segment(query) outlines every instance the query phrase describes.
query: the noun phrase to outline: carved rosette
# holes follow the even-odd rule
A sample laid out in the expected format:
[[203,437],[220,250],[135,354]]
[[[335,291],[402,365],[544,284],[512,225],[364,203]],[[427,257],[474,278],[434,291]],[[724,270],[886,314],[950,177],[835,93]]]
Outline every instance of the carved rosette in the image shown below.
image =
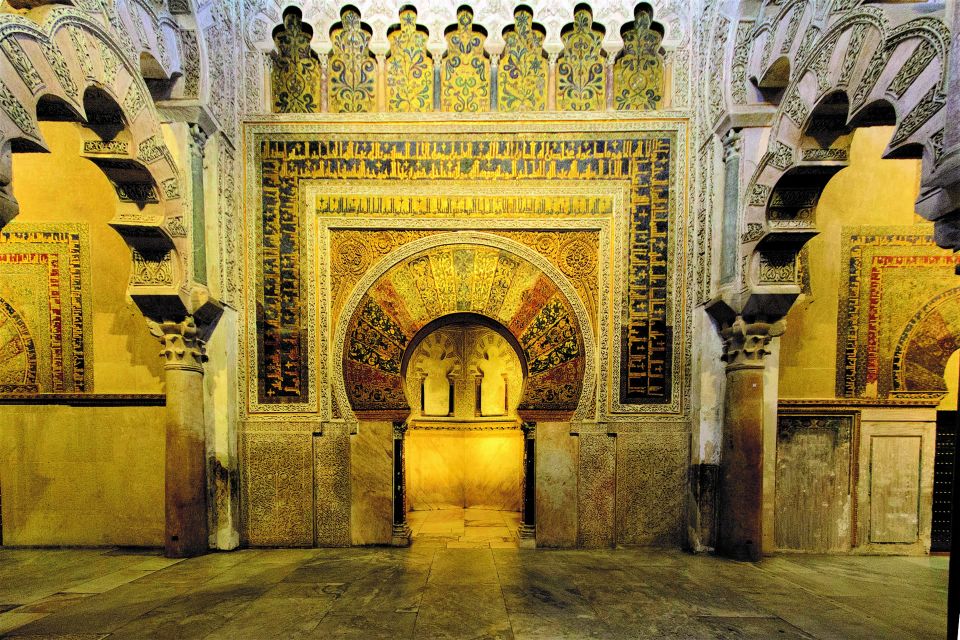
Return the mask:
[[772,338],[782,335],[785,329],[785,320],[780,320],[772,323],[766,322],[747,322],[739,315],[729,326],[725,326],[720,332],[723,343],[723,354],[722,358],[729,368],[763,367],[763,357],[770,353],[767,348]]
[[165,361],[165,369],[194,371],[199,373],[203,373],[203,365],[208,359],[205,349],[205,341],[200,338],[200,333],[192,317],[188,317],[181,321],[160,321],[148,320],[148,324],[151,334],[158,339],[162,346],[160,354]]

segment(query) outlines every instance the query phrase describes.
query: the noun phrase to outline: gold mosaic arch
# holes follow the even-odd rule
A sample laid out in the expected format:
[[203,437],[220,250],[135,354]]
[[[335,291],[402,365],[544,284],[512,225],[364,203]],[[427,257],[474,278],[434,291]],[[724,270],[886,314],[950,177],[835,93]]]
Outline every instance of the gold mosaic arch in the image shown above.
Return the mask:
[[417,332],[433,320],[456,313],[476,313],[500,323],[518,340],[527,360],[529,375],[519,409],[524,416],[542,419],[565,419],[585,414],[593,394],[595,349],[593,334],[580,328],[589,326],[586,310],[569,281],[548,261],[523,245],[491,234],[476,232],[444,233],[414,241],[383,259],[355,288],[336,330],[332,363],[334,389],[339,406],[365,417],[403,419],[409,411],[401,371],[404,352]]

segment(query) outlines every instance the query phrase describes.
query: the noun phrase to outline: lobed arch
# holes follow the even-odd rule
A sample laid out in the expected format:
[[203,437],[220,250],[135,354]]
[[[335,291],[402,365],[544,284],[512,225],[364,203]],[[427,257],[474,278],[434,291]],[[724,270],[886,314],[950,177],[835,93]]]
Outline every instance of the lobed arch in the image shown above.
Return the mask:
[[[339,21],[342,7],[349,5],[357,9],[372,31],[370,49],[375,54],[386,54],[389,48],[388,31],[397,24],[399,10],[408,4],[417,11],[418,23],[429,34],[428,47],[436,57],[446,51],[445,30],[457,22],[457,8],[465,4],[472,10],[474,24],[483,26],[489,34],[485,47],[487,54],[499,54],[504,45],[503,31],[513,25],[515,9],[523,5],[533,11],[534,20],[545,28],[544,50],[550,55],[562,51],[561,31],[573,20],[574,8],[579,2],[557,3],[546,0],[521,0],[510,3],[420,3],[403,0],[387,3],[370,0],[354,0],[350,2],[329,3],[318,0],[261,0],[247,15],[243,36],[250,47],[265,53],[272,51],[274,46],[271,36],[274,28],[282,23],[282,15],[292,7],[302,12],[303,20],[315,30],[311,44],[314,51],[322,55],[329,53],[332,47],[330,32],[334,24]],[[620,31],[635,20],[634,9],[636,2],[623,3],[612,0],[599,0],[589,3],[597,26],[602,26],[605,34],[603,46],[607,56],[615,56],[625,46]],[[662,47],[669,52],[688,44],[690,15],[687,3],[678,3],[665,0],[645,0],[663,34]]]
[[943,132],[949,34],[944,25],[935,18],[921,17],[890,29],[882,12],[873,7],[855,11],[834,22],[797,66],[772,120],[768,146],[747,186],[744,205],[746,227],[752,230],[744,241],[745,251],[751,257],[745,278],[747,286],[796,286],[795,274],[790,273],[797,252],[817,231],[812,215],[822,190],[831,176],[847,165],[850,136],[856,127],[884,124],[896,126],[884,154],[885,158],[922,158],[924,179],[936,170]]
[[794,0],[778,7],[767,4],[760,10],[761,16],[767,13],[768,17],[760,20],[752,35],[748,57],[747,77],[757,88],[770,94],[773,90],[784,89],[789,82],[795,62],[802,59],[804,54],[803,48],[808,45],[810,29],[814,23],[814,13],[813,4],[804,0]]
[[[404,420],[409,412],[403,382],[404,354],[411,353],[416,340],[458,313],[466,312],[490,318],[489,326],[503,325],[511,335],[509,343],[520,345],[527,378],[520,406],[521,415],[529,419],[569,420],[586,418],[593,410],[597,349],[585,307],[571,284],[559,270],[534,251],[512,240],[483,232],[454,232],[435,234],[409,243],[380,260],[357,284],[343,308],[335,332],[330,364],[334,399],[348,422],[359,418]],[[411,263],[431,260],[452,265],[454,251],[472,255],[485,265],[486,281],[491,283],[503,264],[498,257],[515,262],[516,279],[499,278],[505,285],[501,299],[478,294],[477,300],[500,300],[482,308],[468,302],[477,280],[459,280],[457,275],[437,278],[446,287],[445,304],[424,305],[425,298],[410,284]],[[560,335],[569,338],[568,351],[555,359],[543,344]],[[555,321],[537,334],[545,339],[538,343],[528,329],[548,315]],[[379,341],[372,356],[366,343],[367,337]],[[376,389],[373,393],[363,395],[363,389]],[[376,335],[371,334],[372,324],[377,326]]]
[[[191,246],[183,225],[188,208],[179,170],[163,136],[153,96],[133,50],[115,38],[109,27],[74,8],[61,6],[36,8],[25,15],[4,16],[0,24],[0,75],[2,79],[0,107],[0,226],[15,218],[18,209],[12,194],[11,153],[47,151],[38,123],[42,119],[69,120],[82,127],[83,148],[78,153],[98,166],[116,187],[118,198],[113,226],[132,249],[135,263],[129,293],[147,315],[181,315],[209,301],[205,288],[193,284],[187,261]],[[137,261],[148,262],[170,262],[173,281],[149,282],[137,277]],[[169,54],[158,59],[155,71],[175,76]]]

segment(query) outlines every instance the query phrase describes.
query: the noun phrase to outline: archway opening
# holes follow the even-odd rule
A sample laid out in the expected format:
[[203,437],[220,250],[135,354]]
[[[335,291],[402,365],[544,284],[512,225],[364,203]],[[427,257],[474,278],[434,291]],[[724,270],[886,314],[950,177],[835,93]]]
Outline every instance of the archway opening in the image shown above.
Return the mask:
[[407,518],[415,541],[477,545],[516,545],[522,507],[524,442],[517,410],[526,376],[526,361],[515,339],[504,326],[477,314],[457,313],[430,322],[414,337],[404,355],[404,391],[411,408],[405,445]]

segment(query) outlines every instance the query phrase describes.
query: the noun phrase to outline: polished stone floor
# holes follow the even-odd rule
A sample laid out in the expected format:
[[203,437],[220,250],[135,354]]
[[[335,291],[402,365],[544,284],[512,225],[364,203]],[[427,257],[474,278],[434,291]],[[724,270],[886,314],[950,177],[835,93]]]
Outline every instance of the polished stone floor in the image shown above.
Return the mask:
[[408,523],[412,531],[414,545],[423,546],[433,545],[448,548],[518,548],[517,531],[521,521],[519,512],[490,510],[476,508],[417,511],[408,512]]
[[574,551],[445,547],[439,544],[415,543],[410,549],[374,548],[234,551],[181,561],[166,560],[156,553],[125,550],[0,550],[0,636],[67,640],[130,639],[407,638],[530,639],[597,638],[896,638],[941,638],[945,635],[946,557],[926,558],[780,555],[755,565],[673,551],[642,550]]

